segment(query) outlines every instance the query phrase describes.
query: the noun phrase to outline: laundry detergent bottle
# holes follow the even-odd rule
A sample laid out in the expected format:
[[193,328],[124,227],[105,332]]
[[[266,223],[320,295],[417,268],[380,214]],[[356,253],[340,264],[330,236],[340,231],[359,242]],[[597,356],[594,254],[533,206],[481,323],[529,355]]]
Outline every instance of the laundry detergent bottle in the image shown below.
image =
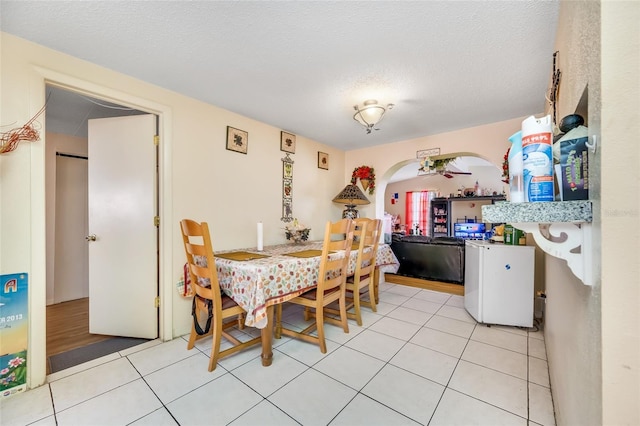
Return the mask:
[[522,132],[519,131],[508,138],[512,145],[509,151],[508,159],[509,169],[509,176],[510,198],[510,202],[524,202],[525,200],[523,174],[523,162],[522,139]]

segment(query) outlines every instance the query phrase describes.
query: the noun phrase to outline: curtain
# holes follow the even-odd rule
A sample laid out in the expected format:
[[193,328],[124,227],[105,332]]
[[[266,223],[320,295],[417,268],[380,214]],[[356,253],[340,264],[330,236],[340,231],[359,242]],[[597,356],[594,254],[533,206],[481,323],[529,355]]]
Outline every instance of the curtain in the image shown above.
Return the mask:
[[429,228],[430,230],[430,202],[434,195],[433,191],[411,191],[406,193],[405,220],[406,228],[408,234],[412,229],[415,234],[416,226],[420,235],[430,235]]

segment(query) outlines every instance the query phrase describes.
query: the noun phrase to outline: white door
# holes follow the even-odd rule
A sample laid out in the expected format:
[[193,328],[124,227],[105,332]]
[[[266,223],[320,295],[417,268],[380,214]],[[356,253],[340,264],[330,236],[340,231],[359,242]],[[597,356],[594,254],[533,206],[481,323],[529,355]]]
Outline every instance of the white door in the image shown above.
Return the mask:
[[158,293],[158,256],[157,227],[153,224],[156,213],[156,149],[154,142],[156,119],[154,114],[89,120],[88,154],[89,158],[88,178],[89,184],[89,333],[155,339],[158,334],[158,310],[155,306],[155,299]]

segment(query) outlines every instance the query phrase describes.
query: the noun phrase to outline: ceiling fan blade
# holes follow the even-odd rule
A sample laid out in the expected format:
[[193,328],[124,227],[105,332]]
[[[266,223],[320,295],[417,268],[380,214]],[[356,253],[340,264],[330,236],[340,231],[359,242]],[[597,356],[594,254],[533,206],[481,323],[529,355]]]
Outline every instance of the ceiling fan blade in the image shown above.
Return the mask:
[[464,175],[472,175],[472,173],[470,172],[459,172],[451,171],[447,171],[445,172],[449,174]]

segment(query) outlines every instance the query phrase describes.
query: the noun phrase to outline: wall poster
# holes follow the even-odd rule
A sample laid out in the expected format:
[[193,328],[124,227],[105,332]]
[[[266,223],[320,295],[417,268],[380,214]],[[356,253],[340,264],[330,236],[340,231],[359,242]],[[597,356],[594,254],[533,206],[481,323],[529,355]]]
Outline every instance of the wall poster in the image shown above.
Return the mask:
[[0,275],[0,400],[18,393],[26,391],[28,331],[28,281],[26,273]]

